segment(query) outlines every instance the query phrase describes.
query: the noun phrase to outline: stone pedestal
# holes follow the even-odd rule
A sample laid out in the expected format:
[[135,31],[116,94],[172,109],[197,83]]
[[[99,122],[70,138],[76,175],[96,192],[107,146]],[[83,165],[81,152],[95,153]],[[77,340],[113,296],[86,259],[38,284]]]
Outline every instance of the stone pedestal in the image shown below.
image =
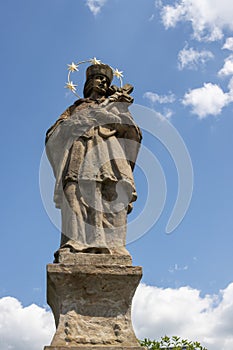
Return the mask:
[[68,346],[45,346],[44,350],[146,350],[146,348],[139,345],[135,346],[95,346],[75,346],[75,347],[67,345]]
[[63,252],[58,259],[59,263],[49,264],[47,267],[47,300],[52,309],[55,319],[57,329],[50,346],[46,346],[43,350],[99,350],[104,348],[106,350],[127,349],[136,350],[141,349],[133,330],[131,322],[131,305],[133,296],[141,278],[142,274],[141,267],[133,267],[130,256],[121,256],[105,254],[95,254],[73,253]]

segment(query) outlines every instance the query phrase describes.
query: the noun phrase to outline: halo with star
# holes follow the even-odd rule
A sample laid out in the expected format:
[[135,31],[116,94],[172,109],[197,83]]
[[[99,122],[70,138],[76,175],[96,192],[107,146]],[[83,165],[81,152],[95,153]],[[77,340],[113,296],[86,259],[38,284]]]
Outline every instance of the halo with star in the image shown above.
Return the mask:
[[[68,64],[68,77],[67,82],[65,86],[65,88],[69,89],[73,94],[79,98],[82,98],[76,93],[77,89],[76,89],[78,85],[73,83],[73,81],[71,81],[71,73],[80,71],[78,69],[80,65],[86,63],[91,63],[92,65],[105,64],[95,57],[94,58],[76,63],[72,62],[71,64]],[[120,87],[124,86],[123,85],[123,79],[122,81],[123,76],[123,72],[118,70],[117,68],[115,69],[110,66],[113,72],[113,76],[114,76],[120,80]]]

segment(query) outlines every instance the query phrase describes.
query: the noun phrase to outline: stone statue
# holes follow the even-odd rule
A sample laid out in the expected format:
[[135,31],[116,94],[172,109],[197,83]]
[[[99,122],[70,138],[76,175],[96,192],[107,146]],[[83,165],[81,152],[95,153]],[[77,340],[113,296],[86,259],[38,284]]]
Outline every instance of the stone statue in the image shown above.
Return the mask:
[[84,88],[84,98],[79,99],[62,114],[54,125],[46,133],[46,152],[53,169],[56,180],[54,199],[57,208],[61,208],[62,222],[62,229],[61,242],[59,251],[67,248],[72,252],[113,254],[120,255],[127,255],[126,245],[126,233],[127,215],[132,209],[132,205],[137,196],[132,172],[134,167],[141,141],[141,133],[139,128],[135,123],[128,109],[133,100],[130,94],[134,88],[129,83],[120,88],[111,84],[113,77],[113,70],[106,64],[95,64],[88,67],[86,73],[86,82]]
[[141,134],[128,109],[133,100],[130,94],[133,88],[128,83],[121,88],[111,85],[114,71],[107,65],[96,63],[87,68],[83,99],[78,100],[64,112],[53,126],[48,130],[46,140],[46,150],[56,178],[54,198],[57,207],[61,209],[62,221],[61,245],[55,256],[55,262],[47,265],[47,300],[54,314],[56,330],[50,345],[43,350],[81,350],[86,349],[113,350],[147,350],[141,347],[134,333],[131,321],[131,310],[132,298],[142,276],[142,269],[138,266],[132,266],[132,260],[125,247],[127,215],[132,209],[132,204],[136,199],[136,191],[132,172],[136,161],[141,139]]

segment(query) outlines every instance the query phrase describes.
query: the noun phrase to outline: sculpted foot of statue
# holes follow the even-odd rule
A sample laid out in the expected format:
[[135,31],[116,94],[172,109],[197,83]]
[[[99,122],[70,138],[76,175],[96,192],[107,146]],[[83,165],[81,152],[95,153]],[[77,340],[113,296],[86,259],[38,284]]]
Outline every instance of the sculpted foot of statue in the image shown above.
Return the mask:
[[128,257],[131,259],[130,253],[128,251],[125,246],[111,248],[103,247],[92,247],[82,248],[80,247],[74,250],[74,246],[76,246],[75,242],[70,242],[66,244],[65,244],[58,249],[54,254],[54,263],[60,263],[64,261],[64,257],[68,258],[67,257],[67,255],[70,255],[71,261],[72,259],[71,255],[75,255],[79,254],[81,258],[83,253],[84,254],[101,254],[115,256],[121,256]]

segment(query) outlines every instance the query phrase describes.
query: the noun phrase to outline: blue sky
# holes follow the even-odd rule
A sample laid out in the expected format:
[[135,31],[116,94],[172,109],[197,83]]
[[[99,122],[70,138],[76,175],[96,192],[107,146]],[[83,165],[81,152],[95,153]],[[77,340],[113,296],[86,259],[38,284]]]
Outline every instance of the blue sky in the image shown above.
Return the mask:
[[[4,305],[5,297],[13,297],[22,303],[22,310],[35,303],[40,311],[46,304],[46,287],[45,272],[46,264],[52,262],[54,252],[59,245],[60,233],[50,220],[43,206],[39,185],[39,166],[44,147],[45,132],[65,109],[74,102],[75,98],[63,88],[67,79],[67,64],[95,57],[123,71],[124,81],[133,84],[135,103],[152,109],[167,118],[183,139],[191,157],[194,174],[193,196],[188,211],[180,225],[169,236],[164,232],[176,199],[178,188],[178,179],[175,164],[165,147],[148,132],[144,132],[143,145],[156,156],[163,170],[167,184],[167,196],[164,209],[158,221],[144,236],[127,246],[135,264],[143,266],[143,287],[151,286],[153,293],[169,291],[173,293],[194,293],[190,297],[194,304],[206,302],[213,315],[213,300],[218,299],[218,307],[223,307],[224,295],[232,296],[231,285],[233,277],[233,221],[232,208],[233,188],[232,184],[233,172],[232,154],[233,144],[232,132],[233,126],[233,26],[232,22],[233,6],[230,1],[216,0],[213,7],[211,0],[153,1],[131,0],[85,1],[66,0],[16,1],[1,2],[1,58],[1,94],[2,98],[1,159],[2,168],[1,207],[1,237],[2,247],[0,257],[0,296]],[[147,197],[146,173],[138,167],[136,171],[138,198],[133,216],[139,214]],[[191,324],[186,336],[197,337],[215,350],[210,335],[190,331],[196,328]],[[151,335],[153,320],[146,330],[141,330],[135,317],[136,328],[140,337]],[[72,79],[78,82],[81,94],[85,71],[81,71]],[[5,349],[16,340],[3,338]],[[233,341],[229,331],[227,337],[226,346],[232,345]],[[222,314],[223,322],[228,330],[230,321]],[[142,299],[147,295],[142,286],[140,293]],[[177,329],[171,325],[171,332],[177,335]],[[220,329],[219,337],[216,341],[222,342]],[[143,115],[140,126],[143,130]],[[229,307],[233,308],[229,300]]]

